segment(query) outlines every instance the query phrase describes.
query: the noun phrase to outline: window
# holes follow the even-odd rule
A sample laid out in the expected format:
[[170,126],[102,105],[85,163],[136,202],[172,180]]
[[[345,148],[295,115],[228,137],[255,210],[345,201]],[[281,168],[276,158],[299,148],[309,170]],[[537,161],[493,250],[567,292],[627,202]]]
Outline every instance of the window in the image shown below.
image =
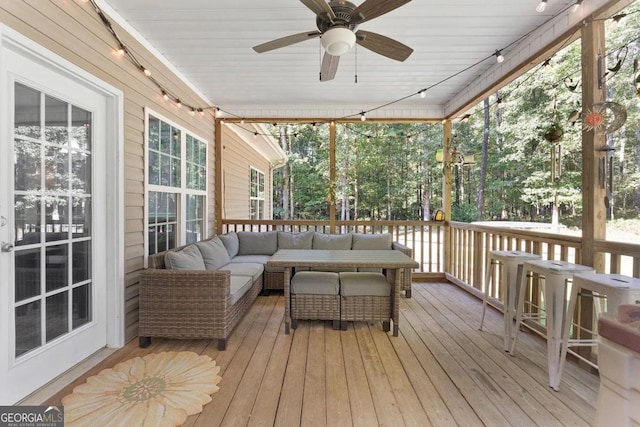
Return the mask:
[[147,253],[151,255],[174,247],[204,239],[206,233],[207,175],[207,142],[195,137],[186,130],[171,123],[152,112],[147,112],[147,214],[146,218],[148,239]]
[[254,220],[261,219],[265,219],[264,211],[265,203],[265,184],[264,173],[261,172],[251,167],[250,172],[250,219]]

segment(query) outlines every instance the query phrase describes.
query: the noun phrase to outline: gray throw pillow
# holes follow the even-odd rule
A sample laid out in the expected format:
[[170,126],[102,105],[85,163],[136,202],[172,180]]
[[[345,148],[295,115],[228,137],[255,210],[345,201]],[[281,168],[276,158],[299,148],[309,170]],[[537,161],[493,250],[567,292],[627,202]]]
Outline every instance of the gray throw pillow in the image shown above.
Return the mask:
[[391,234],[386,233],[380,234],[369,234],[353,233],[353,240],[352,249],[357,250],[377,250],[392,249],[392,238]]
[[211,239],[195,243],[201,253],[207,270],[216,270],[232,261],[225,247],[219,237],[216,236]]
[[234,232],[229,232],[229,233],[218,236],[227,250],[229,257],[232,258],[238,255],[239,247],[239,242],[237,234]]
[[312,230],[307,232],[296,233],[286,232],[278,232],[278,249],[312,249],[312,244],[314,232]]
[[277,251],[278,247],[277,232],[272,230],[271,232],[239,232],[237,233],[240,246],[238,254],[241,255],[272,255]]
[[350,250],[352,243],[352,238],[351,234],[329,234],[315,233],[313,239],[313,244],[312,242],[313,249],[338,250]]
[[197,246],[192,244],[179,251],[170,251],[165,254],[165,267],[168,269],[193,270],[205,270],[205,265],[200,251]]

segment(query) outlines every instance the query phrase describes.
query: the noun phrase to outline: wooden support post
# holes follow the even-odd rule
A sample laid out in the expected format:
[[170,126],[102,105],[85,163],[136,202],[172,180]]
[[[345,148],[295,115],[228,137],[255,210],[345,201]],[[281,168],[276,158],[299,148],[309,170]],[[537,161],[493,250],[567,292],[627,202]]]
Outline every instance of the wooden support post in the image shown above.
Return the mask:
[[[606,210],[605,205],[606,187],[604,174],[605,170],[598,165],[605,159],[606,153],[597,149],[605,145],[605,133],[586,129],[582,133],[582,159],[583,163],[582,178],[582,189],[583,199],[581,264],[592,266],[599,272],[603,272],[605,265],[604,254],[594,252],[595,240],[606,239]],[[582,27],[582,95],[583,117],[592,110],[594,105],[605,101],[605,93],[604,72],[606,68],[606,57],[604,20],[591,20]],[[593,329],[593,298],[582,298],[578,318],[579,324],[589,330]],[[577,350],[584,357],[590,359],[591,347],[582,347]]]
[[451,239],[451,230],[448,225],[452,217],[452,201],[451,197],[452,179],[451,162],[452,128],[451,120],[446,119],[444,123],[443,130],[443,174],[444,172],[442,199],[442,209],[444,210],[445,228],[444,251],[445,269],[445,273],[452,273],[453,253],[453,245]]
[[331,233],[336,233],[336,200],[334,200],[336,180],[336,124],[333,120],[329,125],[329,135],[330,139],[329,152],[329,162],[330,184],[332,189],[330,194],[332,194],[329,208],[330,230]]

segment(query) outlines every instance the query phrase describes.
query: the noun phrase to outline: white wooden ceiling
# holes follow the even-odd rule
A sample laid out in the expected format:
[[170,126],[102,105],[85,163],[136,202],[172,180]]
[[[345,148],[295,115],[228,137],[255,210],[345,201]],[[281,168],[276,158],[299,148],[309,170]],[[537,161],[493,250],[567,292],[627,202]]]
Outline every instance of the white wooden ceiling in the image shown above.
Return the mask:
[[[544,13],[536,12],[537,0],[415,0],[389,13],[362,24],[359,28],[391,37],[413,48],[415,52],[404,62],[397,62],[360,47],[343,56],[335,80],[319,82],[321,51],[319,39],[314,39],[262,54],[253,51],[252,46],[291,34],[316,30],[314,13],[297,0],[98,0],[116,21],[134,29],[214,105],[242,117],[341,117],[371,110],[370,116],[391,117],[441,117],[455,110],[455,98],[461,106],[479,81],[496,80],[533,54],[531,50],[548,43],[550,37],[557,37],[596,6],[611,2],[604,0],[585,0],[581,10],[574,14],[569,10],[576,0],[550,0]],[[504,48],[505,62],[497,65],[493,52]],[[429,88],[424,99],[414,94],[425,88]],[[358,79],[355,84],[356,62]],[[384,108],[377,108],[388,103],[392,104]]]

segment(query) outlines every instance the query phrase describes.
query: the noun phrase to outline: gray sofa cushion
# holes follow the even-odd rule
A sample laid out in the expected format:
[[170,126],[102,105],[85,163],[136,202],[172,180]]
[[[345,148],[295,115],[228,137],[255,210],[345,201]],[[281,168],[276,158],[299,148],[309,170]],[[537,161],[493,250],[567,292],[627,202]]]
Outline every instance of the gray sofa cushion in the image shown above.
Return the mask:
[[254,280],[251,276],[233,276],[233,274],[230,278],[230,297],[229,302],[232,306],[234,304],[252,287]]
[[231,263],[257,263],[265,265],[271,257],[270,255],[239,255],[230,260]]
[[313,241],[312,246],[313,249],[338,250],[350,250],[352,245],[352,234],[328,234],[314,233]]
[[255,263],[230,263],[220,268],[222,270],[229,270],[232,276],[250,276],[254,280],[256,280],[264,270],[263,264]]
[[365,295],[374,296],[390,296],[391,292],[391,286],[388,282],[385,276],[380,273],[358,272],[339,272],[340,280],[340,294],[343,296],[361,296]]
[[238,232],[237,234],[240,246],[239,247],[238,255],[272,255],[278,250],[278,236],[276,231],[269,232]]
[[238,238],[237,233],[233,232],[229,232],[229,233],[218,236],[227,250],[230,258],[234,257],[238,254],[239,248],[239,242]]
[[392,238],[391,234],[386,233],[382,234],[370,234],[352,233],[352,245],[351,249],[356,250],[381,250],[392,249]]
[[165,254],[165,267],[168,269],[195,270],[205,270],[204,260],[200,251],[196,245],[187,245],[184,249],[177,251],[170,251]]
[[225,247],[219,237],[216,236],[211,239],[203,241],[197,242],[195,244],[201,252],[205,265],[206,269],[211,270],[217,270],[224,265],[228,264],[231,260],[226,248]]
[[278,232],[278,249],[311,249],[314,233],[312,230],[307,232],[296,233],[284,232]]
[[339,278],[338,273],[314,271],[302,271],[295,274],[291,280],[291,292],[294,294],[332,295],[339,295]]

